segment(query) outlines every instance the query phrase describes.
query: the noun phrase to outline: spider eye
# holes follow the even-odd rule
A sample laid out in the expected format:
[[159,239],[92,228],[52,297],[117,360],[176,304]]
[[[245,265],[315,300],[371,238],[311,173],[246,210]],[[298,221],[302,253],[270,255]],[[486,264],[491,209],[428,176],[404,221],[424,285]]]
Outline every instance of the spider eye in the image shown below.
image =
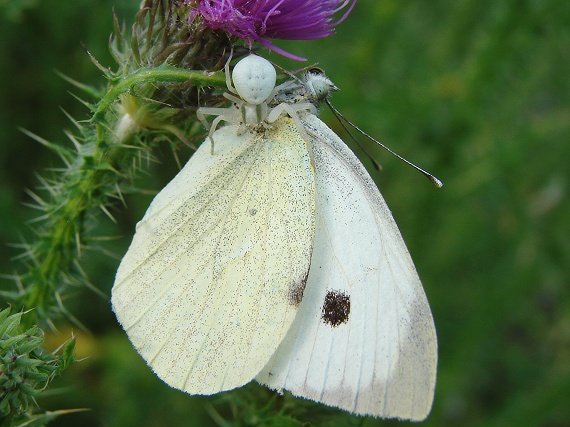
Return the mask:
[[251,54],[236,64],[232,73],[232,77],[236,90],[241,98],[249,104],[259,105],[267,100],[274,88],[276,83],[276,71],[272,64],[264,58]]

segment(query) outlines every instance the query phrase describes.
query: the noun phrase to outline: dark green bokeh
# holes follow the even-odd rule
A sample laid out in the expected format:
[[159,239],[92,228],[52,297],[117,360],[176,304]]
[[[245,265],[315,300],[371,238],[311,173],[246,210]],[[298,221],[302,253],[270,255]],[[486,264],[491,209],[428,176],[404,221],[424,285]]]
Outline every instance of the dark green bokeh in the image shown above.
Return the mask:
[[[361,0],[348,20],[338,27],[337,36],[318,41],[278,43],[289,50],[318,63],[341,89],[331,100],[344,114],[404,156],[436,174],[447,185],[441,190],[434,189],[422,176],[370,143],[369,147],[384,169],[373,173],[402,231],[428,295],[438,331],[440,359],[434,408],[425,425],[502,426],[562,426],[570,424],[570,205],[568,197],[570,146],[570,6],[568,0],[489,1]],[[107,40],[112,28],[112,6],[123,20],[131,21],[139,1],[82,0],[66,2],[52,0],[18,1],[0,1],[0,103],[0,251],[1,273],[11,274],[18,265],[9,261],[18,252],[5,244],[29,235],[24,221],[35,214],[20,203],[30,201],[23,189],[36,187],[35,173],[60,164],[48,151],[19,132],[18,125],[51,140],[68,144],[61,129],[71,127],[60,107],[79,119],[88,119],[88,112],[66,92],[73,89],[54,73],[54,69],[90,85],[104,82],[83,51],[82,43],[105,65],[114,66],[107,52]],[[224,398],[192,398],[168,388],[149,371],[117,325],[106,300],[80,288],[68,306],[93,334],[78,333],[78,357],[91,357],[68,369],[54,387],[66,387],[39,401],[47,409],[87,407],[92,411],[60,418],[55,425],[112,426],[214,425],[204,408]],[[143,214],[152,196],[130,197],[128,209],[117,209],[118,226],[102,218],[100,234],[125,236],[106,245],[120,257],[126,251],[135,223]],[[89,253],[83,264],[96,287],[109,294],[118,260],[101,254]],[[139,185],[158,191],[178,170],[166,146],[159,165],[151,165]],[[269,58],[292,70],[300,65],[271,53]],[[342,130],[325,111],[322,117],[343,137]],[[365,425],[402,425],[395,421],[369,420]],[[51,337],[53,348],[68,335]],[[3,280],[1,290],[12,285]]]

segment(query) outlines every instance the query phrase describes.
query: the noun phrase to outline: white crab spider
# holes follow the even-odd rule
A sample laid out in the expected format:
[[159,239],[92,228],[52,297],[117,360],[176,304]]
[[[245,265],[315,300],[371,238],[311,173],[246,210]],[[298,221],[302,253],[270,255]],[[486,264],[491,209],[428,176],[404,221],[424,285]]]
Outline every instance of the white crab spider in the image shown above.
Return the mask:
[[[309,112],[316,115],[317,111],[315,105],[310,102],[295,103],[291,102],[281,102],[273,107],[269,106],[276,94],[291,83],[287,82],[276,87],[276,70],[270,62],[259,56],[251,54],[236,64],[232,73],[230,74],[228,61],[225,66],[226,84],[230,93],[223,93],[224,97],[233,102],[231,107],[224,108],[202,107],[197,110],[197,117],[208,130],[213,154],[214,146],[213,134],[220,122],[224,121],[234,124],[240,124],[249,129],[267,128],[280,117],[285,114],[289,115],[296,125],[305,142],[310,140],[299,117],[300,112]],[[206,114],[217,116],[210,125],[205,119]],[[236,87],[232,85],[232,80]]]

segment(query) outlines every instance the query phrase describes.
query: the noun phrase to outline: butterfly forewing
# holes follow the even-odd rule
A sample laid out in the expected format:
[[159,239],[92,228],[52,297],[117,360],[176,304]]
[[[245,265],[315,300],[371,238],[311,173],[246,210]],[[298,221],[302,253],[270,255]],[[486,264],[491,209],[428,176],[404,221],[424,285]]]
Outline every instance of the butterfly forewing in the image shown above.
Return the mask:
[[315,242],[309,277],[304,297],[295,321],[283,342],[256,380],[272,388],[288,390],[294,394],[360,414],[418,420],[426,418],[432,405],[437,359],[437,348],[434,324],[425,294],[404,242],[388,208],[376,186],[358,159],[338,137],[315,116],[306,115],[303,120],[309,134],[314,159],[317,203]]
[[282,119],[274,129],[266,132],[245,131],[234,125],[222,128],[214,134],[215,150],[212,156],[208,139],[168,186],[160,192],[139,224],[132,243],[119,268],[112,294],[113,309],[135,347],[160,378],[173,387],[195,394],[209,394],[243,385],[255,377],[274,352],[289,328],[300,302],[307,277],[313,244],[315,208],[314,173],[306,143],[289,119]]

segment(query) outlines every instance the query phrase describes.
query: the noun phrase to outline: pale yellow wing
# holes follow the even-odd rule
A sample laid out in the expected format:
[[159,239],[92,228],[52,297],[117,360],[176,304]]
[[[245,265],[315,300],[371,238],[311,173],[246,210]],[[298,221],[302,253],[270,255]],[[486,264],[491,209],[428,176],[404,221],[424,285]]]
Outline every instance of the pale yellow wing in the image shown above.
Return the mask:
[[261,133],[245,131],[240,134],[238,126],[227,126],[214,133],[215,153],[211,156],[209,140],[205,142],[176,177],[156,197],[141,221],[128,251],[120,264],[112,292],[112,307],[134,346],[158,376],[171,386],[193,394],[210,394],[240,386],[254,378],[267,362],[288,330],[297,310],[307,278],[313,244],[315,207],[314,173],[306,144],[290,119],[280,119],[271,131]]

